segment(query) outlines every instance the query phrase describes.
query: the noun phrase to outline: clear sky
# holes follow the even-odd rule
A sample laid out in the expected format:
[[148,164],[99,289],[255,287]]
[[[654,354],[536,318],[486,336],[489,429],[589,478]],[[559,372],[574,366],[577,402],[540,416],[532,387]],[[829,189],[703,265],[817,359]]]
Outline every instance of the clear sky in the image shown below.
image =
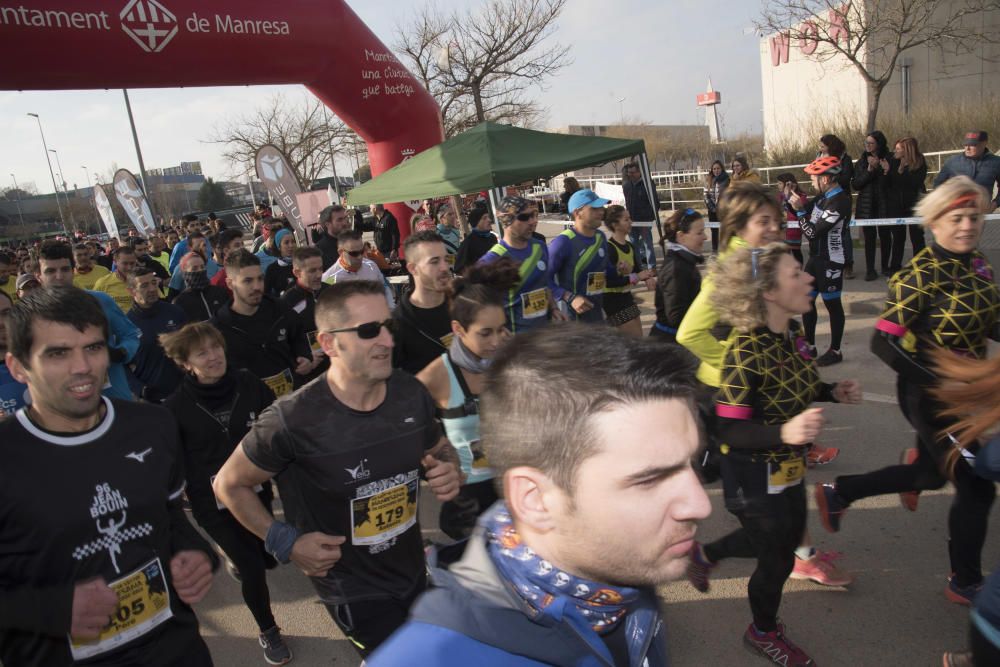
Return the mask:
[[[703,122],[694,100],[711,76],[715,89],[723,93],[721,113],[725,134],[761,130],[761,91],[758,40],[750,26],[761,10],[761,0],[735,0],[715,3],[702,0],[569,0],[553,39],[570,46],[573,62],[536,95],[549,110],[548,128],[576,124],[616,124],[623,108],[625,117],[658,124],[691,124]],[[4,161],[0,189],[11,187],[11,172],[20,183],[33,183],[41,193],[53,191],[35,119],[27,116],[28,111],[40,114],[49,148],[57,149],[69,188],[87,186],[84,164],[93,180],[95,171],[106,182],[113,165],[138,171],[121,90],[103,91],[56,91],[0,92],[0,145]],[[218,146],[204,142],[231,116],[246,112],[277,91],[291,98],[311,95],[301,85],[246,88],[135,89],[129,92],[147,169],[172,166],[184,161],[200,161],[206,175],[224,180],[233,175]],[[347,0],[350,5],[387,44],[393,43],[398,24],[405,23],[416,3],[409,0]],[[479,4],[481,0],[437,0],[444,9]]]

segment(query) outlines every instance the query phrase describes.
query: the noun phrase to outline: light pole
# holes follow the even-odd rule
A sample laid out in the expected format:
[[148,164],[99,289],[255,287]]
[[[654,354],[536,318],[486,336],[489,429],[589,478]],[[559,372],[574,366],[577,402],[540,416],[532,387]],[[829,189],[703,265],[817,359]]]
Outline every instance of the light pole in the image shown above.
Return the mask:
[[61,222],[65,232],[69,235],[69,233],[58,195],[58,188],[53,170],[51,165],[51,161],[48,154],[48,150],[39,116],[38,114],[29,112],[28,115],[36,118],[38,124],[43,145],[44,152],[49,169],[54,189],[54,193]]
[[20,190],[15,176],[12,172],[10,175],[14,184],[16,198],[15,199],[18,213],[23,234],[27,237],[26,228],[20,203]]
[[620,106],[620,123],[623,128],[625,124],[624,111],[624,102],[627,98],[623,97],[617,100]]
[[81,165],[81,169],[83,169],[87,178],[88,188],[92,188],[93,187],[91,181],[89,171],[88,173],[87,168],[85,165]]
[[70,217],[70,223],[75,232],[75,218],[72,206],[69,199],[67,184],[65,178],[65,173],[61,165],[61,161],[58,153],[56,149],[49,149],[50,152],[56,155],[57,163],[60,179],[63,187],[63,191]]

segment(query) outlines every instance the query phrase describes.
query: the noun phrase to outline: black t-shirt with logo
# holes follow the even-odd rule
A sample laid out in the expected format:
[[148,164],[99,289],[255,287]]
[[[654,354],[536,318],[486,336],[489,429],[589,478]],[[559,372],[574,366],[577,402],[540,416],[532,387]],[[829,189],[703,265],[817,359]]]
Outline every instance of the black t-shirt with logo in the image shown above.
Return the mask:
[[[4,453],[0,472],[0,660],[6,665],[173,665],[201,644],[195,612],[179,599],[173,587],[169,561],[177,550],[195,548],[210,553],[210,549],[184,518],[178,502],[184,487],[175,422],[165,409],[145,404],[105,400],[106,414],[98,426],[86,433],[52,434],[33,423],[24,409],[0,423],[0,448]],[[68,636],[74,585],[101,576],[119,595],[119,608],[99,641],[72,647]]]
[[318,531],[347,538],[340,559],[325,578],[312,580],[324,603],[337,604],[365,599],[406,598],[423,578],[425,564],[417,508],[422,457],[442,437],[431,396],[415,378],[396,370],[387,382],[385,401],[372,412],[359,412],[351,409],[336,399],[324,377],[277,401],[263,413],[243,441],[242,448],[253,464],[275,474],[287,521],[303,533]]
[[452,318],[447,300],[437,307],[431,308],[420,308],[411,303],[409,293],[404,293],[398,306],[392,314],[398,330],[394,337],[393,362],[394,366],[415,375],[449,349],[453,334],[451,324]]

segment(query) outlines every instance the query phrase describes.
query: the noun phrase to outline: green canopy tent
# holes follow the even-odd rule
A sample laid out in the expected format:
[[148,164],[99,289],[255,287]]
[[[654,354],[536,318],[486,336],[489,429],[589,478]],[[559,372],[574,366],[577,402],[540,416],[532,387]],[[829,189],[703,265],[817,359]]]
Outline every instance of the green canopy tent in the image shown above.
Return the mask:
[[636,155],[640,156],[640,166],[653,209],[658,211],[658,202],[650,177],[643,141],[549,133],[489,122],[484,123],[416,155],[349,192],[346,197],[349,204],[354,205],[420,200],[489,190],[495,208],[501,196],[499,188]]

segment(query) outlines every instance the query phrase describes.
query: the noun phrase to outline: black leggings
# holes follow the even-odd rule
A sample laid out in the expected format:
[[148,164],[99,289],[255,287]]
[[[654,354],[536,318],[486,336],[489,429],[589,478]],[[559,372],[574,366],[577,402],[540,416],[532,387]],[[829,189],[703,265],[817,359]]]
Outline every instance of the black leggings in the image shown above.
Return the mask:
[[405,599],[388,598],[372,600],[365,600],[336,605],[325,604],[327,611],[338,627],[351,642],[357,653],[364,659],[372,653],[406,622],[410,608],[416,599],[426,588],[426,580],[423,580],[413,593]]
[[487,480],[475,483],[463,485],[455,498],[442,504],[439,516],[439,527],[446,535],[455,540],[461,540],[469,537],[475,527],[478,517],[498,500],[493,480]]
[[[830,318],[831,339],[830,348],[839,351],[841,347],[845,325],[845,314],[841,297],[823,301]],[[816,306],[816,298],[813,298],[810,311],[803,315],[803,322],[807,341],[814,347],[816,339],[815,335],[818,318],[818,314]]]
[[[835,483],[838,495],[845,501],[850,503],[863,498],[885,494],[936,489],[943,487],[947,481],[942,472],[942,462],[952,445],[938,434],[952,426],[955,422],[940,416],[941,405],[928,395],[921,386],[901,379],[897,381],[898,401],[904,415],[917,432],[916,442],[919,456],[913,465],[895,465],[861,475],[838,476]],[[964,460],[960,458],[954,468],[956,495],[949,514],[949,553],[951,566],[959,586],[975,585],[982,581],[981,554],[985,540],[988,516],[996,494],[994,482],[978,477]]]
[[244,527],[229,514],[220,512],[219,519],[208,522],[198,521],[203,529],[220,547],[239,572],[243,599],[251,612],[261,632],[276,626],[270,605],[270,596],[266,578],[266,569],[276,561],[265,551],[263,541]]
[[882,271],[888,271],[890,264],[890,257],[892,246],[892,233],[890,227],[882,225],[877,227],[873,226],[863,227],[863,231],[865,251],[866,269],[869,272],[875,272],[875,267],[876,238],[880,247],[880,253],[881,267]]
[[732,513],[740,520],[741,528],[704,547],[705,556],[714,563],[726,558],[757,558],[757,567],[749,581],[748,592],[755,627],[762,632],[771,632],[777,628],[777,616],[784,584],[794,567],[795,551],[799,545],[806,526],[807,508],[803,482],[780,493],[749,501],[746,508]]

